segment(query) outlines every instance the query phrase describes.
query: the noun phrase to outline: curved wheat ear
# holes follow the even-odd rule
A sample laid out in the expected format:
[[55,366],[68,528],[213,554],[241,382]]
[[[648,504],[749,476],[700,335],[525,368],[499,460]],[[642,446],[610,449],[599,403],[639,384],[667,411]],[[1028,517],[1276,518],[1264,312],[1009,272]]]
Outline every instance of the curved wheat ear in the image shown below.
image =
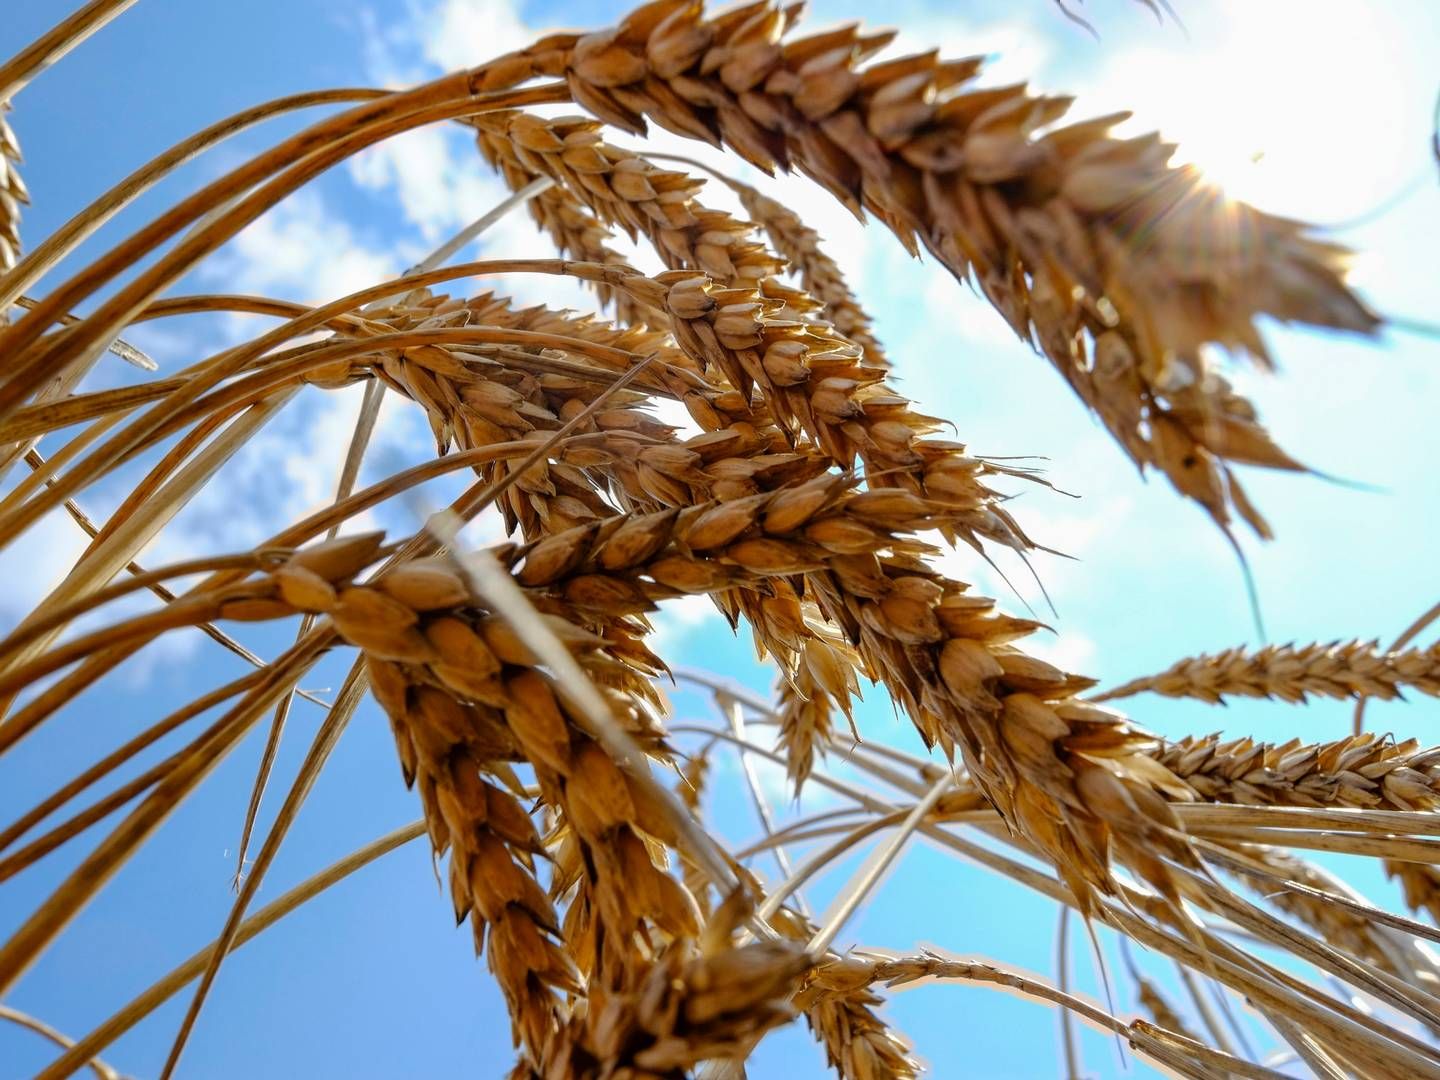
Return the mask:
[[1273,698],[1301,704],[1310,696],[1355,700],[1372,697],[1388,700],[1400,697],[1405,688],[1440,697],[1440,646],[1384,653],[1375,641],[1318,643],[1304,645],[1267,646],[1255,651],[1242,647],[1180,660],[1163,672],[1138,678],[1091,698],[1096,701],[1113,700],[1146,692],[1220,703],[1227,697]]
[[[0,274],[11,269],[18,260],[20,249],[19,224],[20,206],[29,202],[28,193],[18,171],[21,157],[18,141],[6,118],[10,108],[8,100],[0,99]],[[0,324],[7,318],[7,312],[0,309]]]
[[[507,624],[473,605],[464,577],[442,563],[400,564],[370,586],[349,583],[376,554],[378,537],[369,534],[319,545],[293,555],[262,584],[237,586],[215,597],[225,618],[261,619],[301,610],[329,616],[339,637],[364,651],[375,695],[392,721],[405,780],[418,788],[436,854],[451,851],[449,882],[457,919],[471,918],[478,949],[488,935],[490,966],[507,996],[518,1032],[537,1060],[564,1019],[557,991],[580,993],[582,971],[603,969],[607,982],[644,959],[636,934],[651,922],[673,936],[698,932],[699,912],[683,886],[654,866],[641,835],[674,842],[674,832],[637,780],[621,768],[574,722],[574,708]],[[552,623],[576,652],[617,718],[652,753],[661,752],[660,733],[643,704],[654,697],[647,673],[630,666],[638,653],[625,642],[626,627],[612,619],[604,638],[586,634],[572,618],[556,617]],[[508,762],[525,759],[534,767],[544,801],[560,813],[569,843],[582,852],[586,911],[565,921],[566,949],[552,904],[534,877],[533,859],[547,852],[526,810],[503,786],[516,787]],[[575,882],[561,858],[553,890],[562,894]]]
[[980,68],[978,60],[943,61],[933,52],[858,68],[894,36],[848,28],[784,42],[799,8],[757,3],[708,19],[692,0],[660,0],[636,10],[613,29],[580,38],[565,63],[574,100],[611,124],[642,133],[647,118],[685,137],[726,144],[762,169],[798,168],[855,211],[871,210],[914,252],[922,244],[959,278],[972,277],[1022,337],[1035,341],[1138,464],[1156,467],[1224,527],[1235,510],[1264,535],[1269,530],[1237,484],[1229,463],[1301,468],[1270,441],[1250,405],[1208,369],[1205,344],[1242,348],[1267,361],[1253,321],[1261,314],[1369,334],[1378,321],[1340,282],[1341,249],[1309,237],[1303,227],[1220,197],[1193,169],[1169,167],[1172,148],[1153,136],[1123,141],[1108,134],[1119,115],[1055,128],[1070,99],[1032,96],[1022,87],[962,91]]

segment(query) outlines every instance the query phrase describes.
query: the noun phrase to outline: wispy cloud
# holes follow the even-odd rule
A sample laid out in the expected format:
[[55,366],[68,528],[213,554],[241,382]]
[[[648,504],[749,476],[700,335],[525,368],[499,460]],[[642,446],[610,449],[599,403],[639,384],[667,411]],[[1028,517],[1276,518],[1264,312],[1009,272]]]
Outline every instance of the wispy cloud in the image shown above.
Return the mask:
[[201,269],[206,281],[223,282],[229,289],[309,302],[334,299],[398,274],[403,267],[393,249],[377,236],[366,237],[333,210],[323,195],[311,188],[291,196],[242,231]]

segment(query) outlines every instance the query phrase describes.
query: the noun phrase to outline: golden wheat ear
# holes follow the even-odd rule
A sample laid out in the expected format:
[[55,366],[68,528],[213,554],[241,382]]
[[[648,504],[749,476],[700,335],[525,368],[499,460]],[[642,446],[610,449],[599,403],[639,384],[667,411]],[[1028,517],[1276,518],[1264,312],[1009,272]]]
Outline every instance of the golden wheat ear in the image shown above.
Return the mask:
[[1155,137],[1120,139],[1108,133],[1120,116],[1059,126],[1071,99],[1030,95],[1024,87],[968,90],[981,65],[975,60],[948,62],[931,53],[862,65],[891,38],[854,28],[787,38],[798,9],[765,4],[709,18],[698,4],[663,0],[638,9],[613,29],[581,38],[563,60],[574,101],[609,124],[642,133],[648,120],[687,138],[725,145],[765,171],[796,168],[855,211],[869,210],[913,252],[924,246],[959,278],[974,280],[1020,335],[1044,353],[1141,468],[1157,468],[1224,527],[1236,513],[1265,537],[1269,529],[1239,486],[1231,464],[1300,467],[1269,440],[1252,407],[1217,376],[1204,357],[1207,343],[1240,349],[1269,364],[1254,323],[1259,314],[1362,333],[1373,333],[1379,321],[1342,283],[1343,252],[1292,223],[1225,198],[1191,169],[1170,166],[1172,147]]
[[[0,550],[55,516],[90,539],[67,576],[0,641],[0,769],[10,751],[166,634],[200,630],[249,666],[110,749],[83,741],[69,780],[0,830],[0,882],[65,852],[72,870],[0,946],[0,992],[7,992],[248,735],[268,726],[239,826],[237,893],[215,938],[74,1044],[26,1013],[0,1013],[62,1047],[41,1077],[114,1073],[95,1056],[191,983],[196,985],[161,1072],[172,1076],[229,954],[361,867],[423,834],[435,860],[446,915],[461,924],[502,992],[523,1079],[736,1077],[765,1033],[803,1016],[841,1080],[920,1076],[920,1055],[886,1021],[884,989],[949,980],[1009,990],[1126,1042],[1146,1061],[1182,1076],[1275,1078],[1268,1052],[1283,1049],[1325,1078],[1440,1076],[1440,930],[1380,907],[1298,851],[1381,859],[1412,909],[1436,913],[1440,752],[1358,732],[1330,743],[1156,737],[1102,702],[1131,696],[1390,699],[1438,690],[1435,648],[1405,648],[1438,607],[1385,651],[1360,643],[1242,650],[1191,659],[1108,691],[1023,651],[1039,626],[938,568],[936,543],[1038,552],[1001,489],[1035,474],[940,436],[945,424],[897,392],[871,321],[801,212],[720,173],[741,210],[708,207],[690,161],[608,143],[606,124],[642,134],[646,119],[767,168],[794,168],[980,289],[1046,355],[1138,464],[1159,469],[1226,528],[1234,514],[1267,532],[1230,470],[1238,463],[1299,471],[1205,358],[1212,344],[1266,355],[1253,323],[1263,315],[1368,334],[1377,321],[1342,283],[1341,254],[1299,226],[1222,198],[1155,138],[1116,139],[1111,118],[1060,126],[1069,100],[974,86],[978,61],[873,57],[892,37],[848,28],[795,38],[799,8],[760,1],[711,16],[695,0],[659,0],[596,35],[564,34],[408,90],[332,89],[256,105],[189,137],[121,181],[17,262],[18,147],[0,126],[0,272],[0,310],[19,312],[0,332],[0,464],[30,467],[0,498]],[[315,305],[258,295],[161,295],[243,228],[328,167],[406,130],[463,123],[514,192],[403,275]],[[957,892],[976,868],[1060,908],[1057,985],[984,958],[839,949],[854,920],[918,836],[954,859]],[[363,383],[358,419],[335,457],[334,497],[247,551],[206,551],[163,566],[144,553],[287,409]],[[251,914],[253,901],[351,719],[372,698],[390,724],[400,782],[414,791],[423,819],[374,841]],[[657,683],[670,673],[652,618],[683,597],[705,597],[777,667],[773,705],[718,675],[676,671],[714,696],[718,721],[676,722]],[[340,106],[162,213],[63,281],[51,280],[59,261],[182,162],[251,124],[317,106]],[[118,335],[149,321],[218,312],[266,316],[268,329],[179,370],[115,390],[75,391],[105,350],[144,362]],[[1101,948],[1110,938],[1145,946],[1124,965],[1149,1022],[1100,1005],[1069,986],[1071,911]],[[360,473],[384,401],[428,424],[434,456],[368,483]],[[4,106],[30,76],[129,4],[92,0],[0,70]],[[524,204],[563,256],[450,261],[492,221]],[[325,714],[271,822],[261,815],[296,696]],[[853,705],[864,679],[906,712],[928,753],[922,759],[862,731]],[[742,846],[705,813],[733,750],[762,835]],[[517,275],[586,283],[614,318],[510,301]],[[343,650],[350,671],[333,702],[300,687],[325,654]],[[805,891],[872,844],[825,913],[811,916]],[[410,536],[356,530],[369,510],[398,503],[416,519]],[[295,629],[272,660],[244,644],[254,623]],[[461,530],[490,511],[510,539],[473,551]],[[782,771],[800,805],[782,821],[760,770]],[[1180,1014],[1150,957],[1176,964],[1193,1016]],[[643,274],[616,253],[622,232],[666,267]],[[126,494],[103,519],[86,512],[99,484],[124,482]],[[448,475],[460,493],[433,514],[418,490]],[[598,118],[541,116],[525,110],[568,102]],[[1082,1069],[1069,1035],[1061,1051],[1071,1075]],[[822,790],[842,807],[799,803]]]
[[[20,252],[20,235],[19,231],[20,207],[29,201],[28,192],[20,176],[19,167],[22,159],[18,142],[6,115],[11,109],[10,101],[0,99],[0,273],[10,270],[18,260]],[[8,313],[0,308],[0,320],[4,320]]]

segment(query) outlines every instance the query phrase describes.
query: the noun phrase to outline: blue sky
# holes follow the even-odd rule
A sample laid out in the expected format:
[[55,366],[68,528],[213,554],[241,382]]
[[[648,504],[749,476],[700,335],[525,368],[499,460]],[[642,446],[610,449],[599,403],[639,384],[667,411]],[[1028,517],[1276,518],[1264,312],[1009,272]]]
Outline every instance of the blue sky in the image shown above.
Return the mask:
[[[1265,207],[1343,226],[1381,206],[1386,212],[1335,234],[1357,250],[1356,281],[1380,312],[1435,321],[1440,185],[1428,145],[1440,50],[1440,7],[1427,0],[1370,5],[1314,0],[1178,0],[1186,29],[1158,23],[1131,0],[1093,0],[1084,11],[1102,33],[1097,43],[1044,0],[896,1],[882,12],[914,44],[996,56],[990,79],[1033,78],[1045,88],[1079,93],[1078,115],[1127,105],[1182,143],[1182,152]],[[1208,521],[1160,482],[1144,483],[1061,383],[985,306],[933,265],[912,262],[884,232],[862,229],[799,179],[766,187],[807,210],[875,316],[902,388],[982,453],[1042,455],[1055,484],[1081,499],[1029,489],[1012,506],[1032,536],[1077,558],[1036,564],[1059,614],[1039,653],[1113,683],[1185,655],[1256,640],[1236,559]],[[610,2],[253,0],[244,6],[146,0],[18,95],[12,120],[26,153],[26,239],[33,243],[142,161],[217,118],[269,97],[315,88],[404,82],[485,58],[558,25],[605,25],[627,6]],[[1440,340],[1396,332],[1369,343],[1267,326],[1279,377],[1233,371],[1285,448],[1320,471],[1380,490],[1252,470],[1246,481],[1280,536],[1272,545],[1246,542],[1272,641],[1392,636],[1440,595],[1432,538],[1440,513],[1432,429],[1440,394]],[[195,1077],[500,1075],[513,1059],[502,1006],[464,931],[455,931],[423,845],[415,843],[345,882],[228,960],[186,1053],[181,1074]],[[315,301],[399,271],[497,199],[502,190],[458,132],[422,132],[335,170],[240,237],[176,291],[251,291]],[[17,987],[10,1002],[77,1036],[216,934],[225,916],[241,815],[261,743],[258,734],[236,752]],[[1052,967],[1054,907],[918,843],[836,942],[909,951],[926,944],[1048,974]],[[326,501],[359,401],[352,392],[303,398],[222,474],[225,487],[187,507],[144,560],[156,564],[199,551],[234,550]],[[3,762],[0,821],[9,821],[96,756],[201,690],[240,673],[239,663],[195,632],[150,648],[140,669],[87,696]],[[944,985],[898,994],[886,1012],[939,1076],[1056,1076],[1055,1014],[989,989]],[[419,815],[401,783],[384,717],[368,705],[349,728],[259,895],[262,903],[349,850]],[[1129,710],[1151,729],[1327,738],[1346,730],[1348,709],[1238,704],[1223,711],[1142,697]],[[765,693],[773,677],[702,602],[675,605],[659,618],[663,646],[675,663],[709,668]],[[73,525],[56,518],[1,555],[0,627],[10,625],[57,581],[81,546]],[[187,192],[297,128],[298,118],[247,132],[187,167],[84,246],[71,270]],[[190,318],[136,332],[135,340],[172,371],[260,325]],[[429,437],[417,410],[391,397],[361,482],[425,457]],[[17,925],[103,833],[95,828],[75,845],[0,887],[0,932]],[[188,997],[182,994],[105,1054],[124,1073],[157,1073]],[[822,1075],[821,1057],[802,1027],[766,1038],[750,1069],[753,1077]],[[737,845],[758,835],[733,758],[720,758],[707,811]],[[0,54],[8,55],[65,12],[60,0],[11,0],[0,23]],[[967,552],[946,568],[1014,606],[1043,603],[1021,567],[1002,563],[1021,596]],[[0,1026],[0,1080],[32,1074],[52,1052],[34,1035]],[[266,808],[272,813],[319,720],[316,709],[298,702]],[[865,736],[919,751],[912,728],[873,693],[860,715]],[[518,214],[488,235],[482,250],[495,255],[544,255],[546,244]],[[1425,737],[1435,725],[1433,702],[1373,707],[1372,726]],[[1132,1059],[1125,1074],[1110,1040],[1085,1037],[1087,1075],[1147,1075]],[[852,0],[823,0],[806,19],[812,28],[877,12]],[[282,649],[292,629],[241,627],[240,637],[265,656]],[[806,891],[817,912],[843,884],[863,852]],[[713,723],[703,698],[675,692],[675,724]],[[1136,1008],[1112,942],[1103,944],[1121,1013]],[[1077,984],[1101,997],[1090,952],[1076,933]],[[84,493],[81,502],[99,517],[118,503],[122,482]],[[413,506],[379,510],[371,524],[410,531]],[[337,657],[305,685],[335,688],[349,659]],[[1392,906],[1395,893],[1367,866],[1356,880]],[[521,280],[513,290],[525,300],[577,303]],[[113,361],[95,372],[96,387],[137,377]],[[774,773],[765,775],[778,810],[793,812]]]

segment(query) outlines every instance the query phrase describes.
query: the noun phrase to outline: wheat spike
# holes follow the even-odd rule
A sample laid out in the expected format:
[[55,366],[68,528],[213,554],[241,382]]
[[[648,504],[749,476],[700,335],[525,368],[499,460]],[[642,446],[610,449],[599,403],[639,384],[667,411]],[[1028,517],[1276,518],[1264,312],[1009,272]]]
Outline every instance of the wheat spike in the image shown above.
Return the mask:
[[[684,888],[657,868],[634,827],[673,841],[673,834],[632,780],[574,722],[567,703],[547,677],[530,668],[535,659],[503,623],[472,608],[464,578],[442,563],[407,563],[392,570],[374,587],[342,584],[355,567],[333,561],[342,541],[301,551],[273,574],[274,588],[240,601],[243,614],[259,618],[268,603],[329,615],[340,635],[365,651],[375,693],[393,723],[405,779],[420,792],[436,853],[451,850],[450,882],[457,918],[471,917],[478,947],[488,929],[491,967],[511,1001],[512,1013],[531,1053],[539,1055],[562,1018],[551,989],[579,993],[576,966],[635,963],[629,944],[643,921],[652,919],[675,935],[697,931],[699,914]],[[648,682],[621,662],[591,652],[605,640],[582,633],[569,619],[556,619],[557,628],[578,648],[623,723],[653,751],[660,735],[640,703],[652,696]],[[604,934],[566,919],[567,952],[558,949],[559,920],[527,864],[562,841],[584,851],[586,911],[606,927]],[[566,833],[544,845],[519,802],[483,775],[509,776],[506,762],[523,758],[535,767],[545,801],[560,812]],[[579,882],[560,855],[552,891],[557,897]]]
[[1162,745],[1155,753],[1156,759],[1206,800],[1256,805],[1339,806],[1402,810],[1428,810],[1440,805],[1440,747],[1422,748],[1417,739],[1398,743],[1388,737],[1366,734],[1325,743],[1305,744],[1296,738],[1279,745],[1242,738],[1222,742],[1219,736],[1189,737]]
[[1269,529],[1238,488],[1229,463],[1299,467],[1270,441],[1251,408],[1207,368],[1201,347],[1210,341],[1267,357],[1253,325],[1258,314],[1369,333],[1378,322],[1340,283],[1338,249],[1311,237],[1295,224],[1224,199],[1190,169],[1170,168],[1171,147],[1153,136],[1122,141],[1107,134],[1118,116],[1057,127],[1070,99],[1030,95],[1023,87],[964,91],[981,66],[977,60],[945,61],[931,53],[858,67],[893,36],[854,28],[783,41],[799,10],[768,3],[709,18],[689,0],[660,0],[637,9],[615,28],[581,37],[568,59],[566,74],[574,100],[610,124],[642,133],[647,118],[683,136],[726,145],[762,169],[799,168],[852,209],[874,212],[913,252],[922,244],[959,278],[973,278],[1021,336],[1036,342],[1137,463],[1158,468],[1224,526],[1234,509],[1265,535]]
[[[873,991],[869,964],[830,953],[819,964],[797,996],[796,1005],[804,1013],[808,1025],[825,1049],[827,1060],[841,1080],[879,1080],[884,1077],[905,1080],[919,1076],[921,1070],[909,1047],[876,1012],[883,999]],[[814,928],[802,919],[791,915],[782,924],[788,934],[792,929],[807,938]]]
[[1375,697],[1385,701],[1401,697],[1404,689],[1413,689],[1431,696],[1440,696],[1440,645],[1384,653],[1376,642],[1351,641],[1301,645],[1267,646],[1255,651],[1242,647],[1180,660],[1162,673],[1138,678],[1092,698],[1097,701],[1107,701],[1149,692],[1222,704],[1226,697],[1272,698],[1302,704],[1311,696],[1347,700]]
[[[20,207],[30,200],[18,168],[22,160],[18,141],[6,117],[11,107],[8,100],[0,100],[0,274],[11,269],[18,259],[20,251],[20,237],[19,233]],[[8,313],[0,309],[0,322],[4,321]]]

